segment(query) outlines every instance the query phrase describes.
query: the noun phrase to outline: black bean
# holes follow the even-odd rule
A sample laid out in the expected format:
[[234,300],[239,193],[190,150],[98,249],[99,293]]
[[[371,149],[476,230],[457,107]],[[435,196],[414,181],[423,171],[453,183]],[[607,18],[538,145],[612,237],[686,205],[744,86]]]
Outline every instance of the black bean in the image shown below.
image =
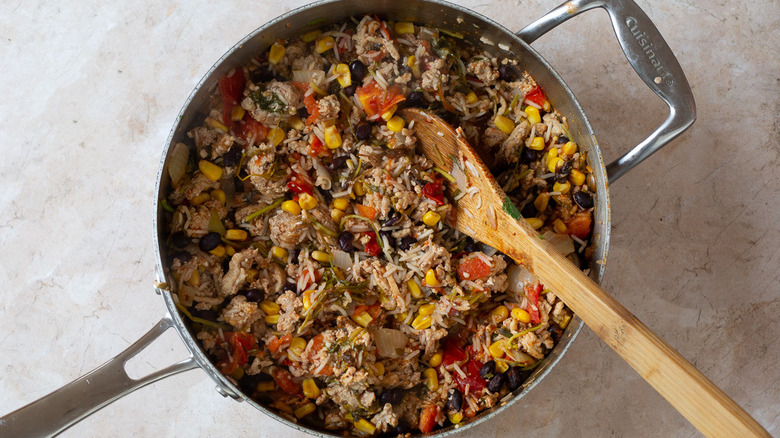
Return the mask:
[[573,200],[580,208],[584,210],[592,208],[594,204],[593,198],[591,194],[583,191],[579,191],[573,194]]
[[346,96],[350,97],[354,95],[359,84],[355,83],[354,83],[349,86],[343,88],[343,91]]
[[241,158],[242,152],[242,148],[239,144],[234,144],[223,156],[223,162],[224,166],[232,167],[238,165]]
[[254,288],[247,290],[243,293],[247,300],[247,301],[252,302],[257,302],[261,301],[264,297],[264,296],[263,292],[258,289]]
[[505,372],[507,386],[510,391],[513,391],[520,387],[522,383],[526,380],[530,373],[521,369],[521,368],[516,366],[511,368]]
[[392,231],[390,230],[382,230],[378,233],[382,236],[386,237],[389,244],[391,248],[395,248],[396,244],[396,240],[392,235]]
[[397,426],[388,430],[391,436],[405,435],[412,432],[413,430],[412,426],[406,418],[401,418],[398,422]]
[[564,136],[559,136],[557,142],[559,144],[564,144],[571,140],[568,138]]
[[384,391],[380,394],[378,400],[381,407],[388,403],[395,405],[402,401],[404,394],[404,390],[401,388],[391,388]]
[[533,163],[534,161],[538,161],[540,153],[530,148],[523,148],[523,152],[520,153],[520,162],[525,164],[529,163]]
[[269,67],[268,65],[262,65],[251,72],[250,77],[255,84],[269,82],[275,78],[274,73]]
[[488,379],[495,374],[496,367],[496,363],[494,360],[490,360],[483,365],[480,370],[480,376],[484,379]]
[[349,155],[342,155],[334,158],[333,158],[331,162],[326,165],[326,167],[329,172],[333,172],[337,170],[343,166],[349,158]]
[[468,237],[466,245],[464,247],[464,251],[470,253],[477,252],[481,250],[481,246],[479,242],[475,242],[473,239],[469,238]]
[[246,393],[251,395],[255,391],[257,386],[260,382],[266,378],[263,373],[259,373],[254,375],[246,374],[239,380],[239,385],[242,390]]
[[284,292],[289,291],[296,292],[297,290],[297,284],[288,282],[286,282],[282,290]]
[[403,237],[400,243],[400,249],[405,250],[403,251],[408,251],[417,241],[416,239],[410,236],[407,236]]
[[459,126],[459,119],[458,115],[446,110],[436,111],[436,115],[440,117],[444,121],[450,125],[454,127]]
[[236,175],[233,179],[234,186],[234,190],[239,193],[243,193],[245,191],[244,182],[237,176]]
[[215,322],[219,316],[219,312],[213,309],[200,310],[193,308],[191,311],[192,315],[196,317]]
[[552,325],[550,325],[547,329],[553,339],[553,341],[557,343],[557,342],[562,334],[563,330],[556,324]]
[[487,386],[488,391],[494,393],[498,393],[501,389],[504,383],[505,379],[504,374],[496,374],[488,381]]
[[366,140],[370,138],[372,133],[372,126],[369,122],[361,121],[355,128],[355,135],[358,140]]
[[508,265],[512,265],[514,262],[514,260],[508,255],[498,251],[496,255],[500,255]]
[[291,258],[290,259],[292,263],[296,263],[298,260],[300,253],[300,249],[296,248],[288,252],[289,253]]
[[393,210],[389,215],[388,219],[384,222],[383,226],[392,226],[399,222],[401,218],[401,214],[396,211]]
[[426,107],[426,102],[423,93],[420,91],[413,91],[409,93],[406,99],[407,106],[411,107],[422,108]]
[[333,80],[335,81],[331,81],[328,85],[328,93],[334,95],[338,95],[338,94],[341,89],[341,87],[338,81]]
[[350,63],[349,67],[351,76],[351,82],[356,83],[362,84],[364,78],[368,72],[368,70],[364,64],[359,60],[355,60]]
[[447,404],[448,409],[456,412],[461,410],[463,401],[463,397],[461,392],[456,388],[450,393],[449,398]]
[[351,252],[355,249],[352,244],[354,237],[352,233],[348,231],[344,231],[339,235],[338,239],[339,245],[343,251]]
[[516,67],[510,64],[502,64],[499,68],[499,76],[501,80],[508,82],[512,82],[516,81],[519,75]]
[[521,211],[520,210],[521,214],[524,218],[535,217],[537,213],[537,210],[533,202],[529,202],[527,203],[526,203]]
[[560,182],[565,182],[566,179],[570,174],[572,170],[572,165],[571,161],[564,161],[564,163],[556,172],[556,179]]
[[183,231],[179,231],[172,234],[171,238],[171,242],[175,247],[180,248],[185,248],[190,242],[190,240]]
[[227,274],[227,273],[229,270],[230,257],[226,257],[228,258],[223,259],[221,263],[221,267],[223,272],[223,274]]
[[300,118],[305,120],[305,119],[309,117],[309,115],[308,111],[306,107],[302,107],[297,110],[297,116]]
[[212,250],[216,248],[221,242],[221,235],[216,232],[210,232],[201,238],[199,243],[199,247],[202,251],[207,252]]

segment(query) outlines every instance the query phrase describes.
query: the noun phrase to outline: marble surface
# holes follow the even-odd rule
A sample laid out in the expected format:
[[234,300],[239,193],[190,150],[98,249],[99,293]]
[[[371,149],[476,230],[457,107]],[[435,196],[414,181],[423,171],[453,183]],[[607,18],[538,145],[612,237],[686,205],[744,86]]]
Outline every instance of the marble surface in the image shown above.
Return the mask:
[[[165,314],[162,300],[154,293],[153,218],[154,185],[161,149],[182,104],[203,74],[230,46],[262,23],[305,2],[301,1],[157,2],[62,1],[56,2],[0,1],[0,243],[0,414],[7,413],[54,390],[115,356],[153,326]],[[603,286],[684,355],[773,434],[780,434],[780,256],[778,139],[780,135],[780,60],[779,1],[638,1],[658,26],[682,64],[697,99],[698,119],[693,128],[611,186],[613,225],[610,257]],[[692,426],[586,328],[563,360],[529,396],[494,421],[471,430],[473,436],[509,436],[521,431],[530,436],[697,436]],[[643,138],[665,117],[665,105],[646,89],[624,60],[604,12],[598,10],[568,22],[534,44],[571,86],[590,118],[608,161]],[[203,371],[195,370],[162,380],[114,403],[62,434],[68,437],[146,436],[304,436],[243,404],[221,397]],[[557,4],[554,0],[467,0],[462,4],[517,30]],[[129,367],[138,376],[187,356],[183,345],[172,330]]]

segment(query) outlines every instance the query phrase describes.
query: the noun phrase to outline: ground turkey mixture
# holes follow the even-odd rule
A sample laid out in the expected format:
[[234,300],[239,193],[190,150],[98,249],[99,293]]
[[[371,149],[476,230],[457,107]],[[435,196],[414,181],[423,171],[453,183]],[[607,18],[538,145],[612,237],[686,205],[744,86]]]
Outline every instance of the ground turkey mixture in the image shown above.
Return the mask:
[[415,127],[396,114],[403,106],[424,108],[460,129],[469,141],[491,158],[489,165],[525,220],[584,269],[590,256],[594,186],[586,158],[570,135],[564,118],[551,106],[543,90],[511,59],[495,58],[454,35],[411,23],[383,21],[367,16],[275,43],[245,66],[238,67],[222,77],[215,92],[214,107],[172,150],[168,165],[172,189],[162,204],[167,211],[169,272],[173,296],[206,351],[221,372],[235,380],[248,395],[290,419],[318,428],[354,435],[402,435],[433,430],[466,421],[518,388],[556,343],[573,316],[563,303],[523,268],[504,255],[451,228],[453,202],[464,196],[480,196],[468,180],[468,168],[438,169],[416,151]]

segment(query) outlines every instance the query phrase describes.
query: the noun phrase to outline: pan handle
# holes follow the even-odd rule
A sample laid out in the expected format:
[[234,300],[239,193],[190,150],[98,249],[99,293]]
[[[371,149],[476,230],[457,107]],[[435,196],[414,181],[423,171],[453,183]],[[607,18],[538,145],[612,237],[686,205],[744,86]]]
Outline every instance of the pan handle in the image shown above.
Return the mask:
[[126,362],[146,348],[169,328],[173,327],[173,320],[167,313],[151,330],[120,354],[94,370],[46,396],[0,418],[0,436],[17,437],[33,437],[54,436],[62,432],[79,421],[121,397],[162,378],[199,367],[192,356],[182,361],[152,373],[140,379],[130,378],[125,369]]
[[669,106],[669,116],[653,133],[625,154],[608,165],[607,172],[609,182],[613,182],[646,158],[670,142],[694,123],[696,117],[695,104],[692,92],[685,76],[677,60],[658,30],[645,13],[631,0],[573,0],[565,2],[517,33],[520,38],[530,44],[548,31],[572,17],[588,10],[596,8],[604,8],[608,13],[618,40],[628,61],[645,84],[659,96]]

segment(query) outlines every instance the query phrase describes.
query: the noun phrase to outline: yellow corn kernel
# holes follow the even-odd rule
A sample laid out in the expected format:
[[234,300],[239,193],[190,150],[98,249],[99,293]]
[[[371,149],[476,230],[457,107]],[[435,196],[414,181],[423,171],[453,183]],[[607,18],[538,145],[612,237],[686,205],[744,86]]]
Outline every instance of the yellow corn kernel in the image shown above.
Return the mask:
[[558,324],[561,329],[565,329],[567,327],[571,320],[571,315],[566,314],[561,320],[560,320]]
[[411,69],[413,74],[416,78],[420,78],[421,76],[421,72],[415,55],[412,55],[407,58],[407,62],[406,63]]
[[534,205],[538,212],[543,212],[546,210],[549,203],[549,195],[546,193],[540,193],[534,201]]
[[242,241],[247,239],[248,235],[246,231],[242,229],[228,229],[225,234],[225,238],[229,240],[238,241]]
[[291,200],[285,200],[281,205],[282,210],[283,210],[293,215],[297,215],[301,213],[301,209],[300,205],[296,202]]
[[420,298],[422,296],[422,292],[420,287],[418,283],[413,279],[409,279],[407,282],[407,285],[412,297],[416,298]]
[[284,56],[286,51],[284,46],[277,41],[271,47],[269,51],[268,59],[269,63],[273,64],[277,64],[281,61]]
[[498,323],[504,321],[509,315],[509,311],[507,307],[503,305],[499,305],[490,312],[490,316],[494,323]]
[[302,294],[302,298],[304,309],[308,309],[311,307],[312,303],[311,298],[313,294],[316,291],[312,290],[307,290]]
[[559,163],[562,165],[563,161],[560,157],[555,157],[547,161],[547,166],[549,171],[554,173],[557,170]]
[[351,75],[350,70],[348,65],[344,63],[340,63],[334,68],[334,72],[339,75],[337,79],[341,87],[349,87],[351,84]]
[[226,255],[230,257],[231,257],[235,254],[235,250],[233,247],[233,246],[228,245],[224,248],[226,248]]
[[219,166],[209,161],[205,160],[199,160],[198,167],[205,176],[212,181],[218,181],[222,177],[223,169]]
[[209,250],[210,254],[214,255],[217,257],[222,257],[226,254],[226,250],[225,246],[220,244],[217,247],[210,251]]
[[275,385],[274,381],[261,381],[256,385],[255,390],[255,391],[260,392],[269,392],[274,390],[275,389]]
[[392,119],[397,109],[397,105],[393,105],[381,114],[381,118],[386,122]]
[[205,124],[212,128],[220,130],[224,132],[228,132],[229,128],[217,120],[210,117],[205,118]]
[[345,211],[341,210],[335,208],[331,210],[330,214],[333,221],[337,224],[339,224],[344,216],[345,216]]
[[316,41],[315,47],[315,51],[320,54],[321,54],[330,50],[334,48],[335,42],[333,36],[327,36]]
[[288,122],[291,127],[299,131],[303,130],[305,127],[305,125],[303,121],[300,117],[296,116],[292,116],[289,120]]
[[247,277],[246,281],[249,283],[253,282],[257,276],[259,272],[255,269],[250,269],[248,270],[247,271]]
[[425,277],[425,281],[428,286],[439,286],[441,282],[437,279],[435,271],[433,269],[429,269],[426,273]]
[[189,278],[186,282],[191,286],[195,288],[199,287],[201,283],[199,272],[196,268],[195,270],[193,270],[190,277]]
[[305,339],[297,337],[292,338],[289,347],[288,345],[288,350],[295,354],[299,356],[303,352],[306,347],[307,343]]
[[524,111],[526,114],[529,121],[532,125],[534,124],[541,123],[541,117],[538,109],[534,107],[529,105]]
[[370,422],[362,418],[357,421],[353,423],[356,429],[361,432],[368,435],[372,435],[376,432],[376,427]]
[[558,233],[561,234],[565,234],[567,231],[567,227],[565,223],[560,219],[556,219],[553,223],[554,230]]
[[316,411],[316,406],[314,402],[309,402],[294,410],[294,414],[296,418],[302,418]]
[[287,260],[289,254],[287,250],[284,248],[277,246],[273,246],[270,252],[272,256],[280,260],[285,261]]
[[351,318],[357,323],[363,327],[367,327],[373,320],[373,318],[367,311],[363,311],[358,314],[353,314]]
[[302,381],[302,389],[304,396],[305,396],[311,399],[316,399],[321,395],[321,391],[314,380],[315,379],[309,378]]
[[224,204],[226,200],[226,196],[224,191],[220,189],[215,189],[210,192],[210,197],[211,199],[216,200],[222,204]]
[[418,314],[423,316],[430,315],[434,312],[436,305],[433,303],[429,303],[431,304],[426,304],[419,307]]
[[361,196],[365,195],[365,188],[362,182],[357,182],[359,183],[354,184],[353,189],[355,195],[357,196]]
[[553,187],[553,191],[555,192],[559,192],[562,194],[567,194],[570,190],[572,185],[568,182],[559,183],[561,182],[555,182]]
[[502,373],[506,372],[509,368],[509,365],[504,361],[496,361],[496,373]]
[[526,221],[530,224],[533,229],[537,230],[541,228],[544,224],[544,222],[540,219],[536,217],[529,217],[531,218],[526,218]]
[[414,32],[414,27],[413,23],[409,22],[396,22],[394,26],[394,29],[396,33],[400,35],[409,34],[413,34]]
[[545,142],[543,137],[534,137],[528,147],[533,150],[542,151],[545,147]]
[[505,340],[501,339],[490,345],[488,349],[491,355],[496,358],[500,358],[504,356],[505,352],[504,351],[504,346]]
[[316,40],[322,34],[321,30],[317,29],[306,33],[301,36],[301,40],[306,43],[309,43]]
[[466,96],[466,100],[468,104],[473,104],[477,102],[478,101],[478,97],[475,92],[471,92]]
[[520,307],[516,307],[512,309],[511,314],[512,317],[523,323],[528,323],[531,321],[531,317],[529,313],[523,309],[519,308]]
[[193,206],[197,206],[202,204],[210,200],[211,196],[207,193],[201,193],[193,198],[189,203]]
[[385,367],[384,366],[381,362],[376,362],[373,366],[373,374],[376,376],[380,376],[384,375],[385,371]]
[[231,113],[230,116],[232,121],[239,121],[243,119],[246,112],[246,110],[242,107],[240,105],[236,105],[231,109]]
[[510,119],[506,117],[501,115],[497,115],[494,120],[495,125],[503,132],[508,135],[511,134],[515,127],[514,122]]
[[562,148],[562,153],[569,156],[574,155],[577,151],[578,150],[578,146],[574,142],[570,141],[566,143],[565,143]]
[[558,149],[555,147],[551,147],[547,152],[546,154],[548,161],[556,157],[558,157]]
[[272,407],[290,415],[294,414],[293,413],[293,408],[288,405],[285,401],[281,399],[276,399],[271,405]]
[[350,202],[345,198],[338,198],[333,201],[333,206],[338,209],[344,211],[350,206]]
[[285,138],[285,133],[281,128],[277,126],[270,130],[268,134],[268,138],[274,146],[278,146]]
[[298,205],[304,210],[310,210],[316,207],[318,203],[317,199],[311,195],[307,193],[303,193],[299,195]]
[[258,306],[268,315],[275,315],[280,313],[280,308],[279,304],[269,300],[263,300]]
[[422,221],[427,225],[431,227],[433,227],[437,225],[441,218],[441,215],[433,211],[427,211],[423,216]]
[[585,174],[580,171],[576,169],[572,169],[571,174],[570,172],[569,179],[570,183],[574,186],[579,186],[583,184],[585,182],[586,178]]
[[329,126],[324,131],[324,136],[325,142],[329,149],[336,149],[342,145],[342,138],[337,127],[335,126]]
[[324,263],[330,263],[331,259],[331,255],[325,252],[317,250],[316,250],[311,253],[312,258],[317,261]]
[[457,412],[450,412],[448,413],[448,417],[451,423],[454,424],[458,424],[462,421],[463,417],[463,414],[459,411]]
[[408,315],[408,313],[406,312],[401,312],[403,313],[398,313],[394,315],[395,319],[399,321],[405,321]]
[[343,273],[338,267],[334,266],[333,265],[332,270],[336,278],[343,281],[344,279],[345,281],[345,277]]
[[394,116],[387,121],[387,126],[390,131],[395,132],[401,132],[405,125],[405,121],[399,116]]
[[411,326],[417,330],[423,330],[431,327],[431,323],[432,323],[430,314],[426,316],[422,315],[418,315],[412,322]]
[[277,324],[279,320],[280,316],[281,315],[275,314],[277,315],[269,315],[264,318],[264,321],[268,324]]
[[431,392],[438,390],[439,386],[437,371],[433,368],[427,368],[423,373],[426,385]]
[[429,361],[429,365],[432,367],[436,367],[438,366],[442,363],[443,357],[442,353],[438,352],[431,356],[431,357]]

